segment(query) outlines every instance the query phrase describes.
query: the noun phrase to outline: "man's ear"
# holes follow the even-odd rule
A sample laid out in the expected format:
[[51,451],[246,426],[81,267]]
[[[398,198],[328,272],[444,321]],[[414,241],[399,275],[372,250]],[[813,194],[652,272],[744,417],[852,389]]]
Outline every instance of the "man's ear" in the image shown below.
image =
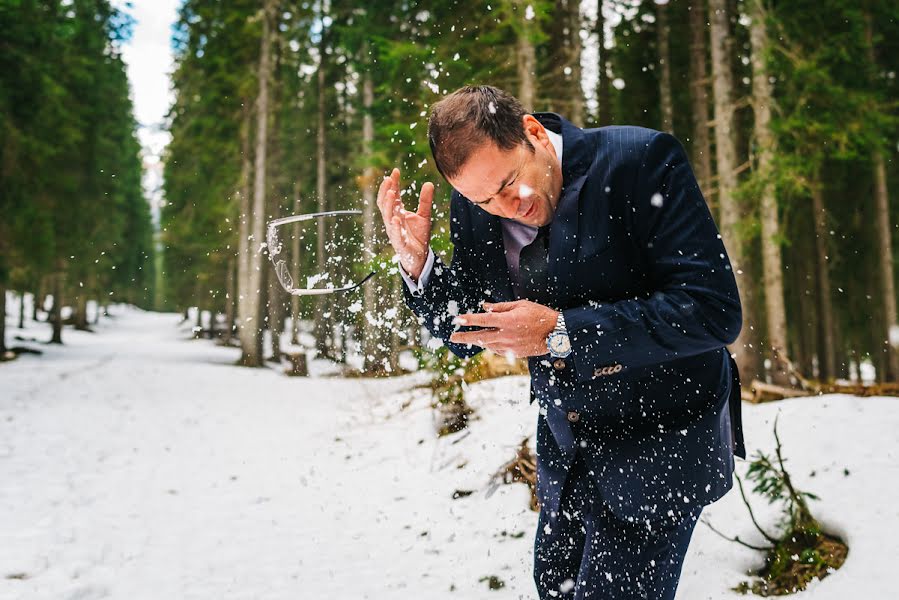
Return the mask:
[[526,137],[535,145],[540,145],[546,148],[551,147],[551,141],[543,125],[531,114],[525,114],[522,118],[523,127]]

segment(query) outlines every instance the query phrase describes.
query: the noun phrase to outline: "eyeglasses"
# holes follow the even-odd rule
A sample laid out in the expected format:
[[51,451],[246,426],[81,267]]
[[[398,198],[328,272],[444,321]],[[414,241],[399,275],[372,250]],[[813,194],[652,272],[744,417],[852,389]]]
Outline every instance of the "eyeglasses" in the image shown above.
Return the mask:
[[[318,287],[296,288],[286,260],[277,258],[282,253],[283,245],[278,232],[278,228],[288,224],[318,219],[348,215],[362,215],[362,210],[339,210],[298,215],[276,219],[267,224],[267,231],[266,242],[269,258],[274,266],[276,274],[281,285],[289,293],[296,296],[329,294],[337,292],[345,292],[357,289],[376,274],[372,271],[359,282],[336,287],[329,283],[326,287]],[[328,278],[325,276],[319,275],[307,279],[307,281],[315,281]],[[292,258],[297,261],[297,256]]]

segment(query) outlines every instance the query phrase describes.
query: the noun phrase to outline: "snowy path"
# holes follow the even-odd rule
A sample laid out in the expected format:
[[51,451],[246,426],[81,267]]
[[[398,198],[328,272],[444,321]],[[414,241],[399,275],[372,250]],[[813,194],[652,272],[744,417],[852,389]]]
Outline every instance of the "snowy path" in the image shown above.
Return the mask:
[[[523,485],[504,486],[489,494],[488,478],[533,430],[535,411],[527,403],[527,380],[519,376],[472,385],[467,396],[481,416],[466,433],[435,439],[426,392],[412,389],[420,375],[373,381],[324,377],[290,379],[270,369],[252,370],[233,367],[238,351],[191,339],[175,326],[179,317],[122,309],[97,335],[67,331],[67,346],[0,366],[0,598],[57,599],[263,598],[278,599],[534,598],[530,554],[536,515],[526,509],[527,491]],[[899,552],[899,465],[896,460],[899,399],[829,396],[744,407],[748,449],[772,449],[771,422],[780,410],[780,433],[798,485],[823,497],[811,506],[825,523],[848,539],[851,548],[846,567],[799,597],[819,599],[890,599],[892,558]],[[754,552],[722,540],[700,524],[691,545],[678,598],[682,600],[738,598],[730,589],[759,558]],[[752,542],[757,539],[737,493],[732,493],[703,512],[719,528]],[[775,517],[759,498],[753,503],[763,523],[772,524]],[[481,578],[496,575],[506,587],[492,592]],[[451,500],[455,489],[476,490],[470,497]],[[24,333],[44,337],[43,326]]]
[[[403,422],[387,419],[410,394],[390,395],[413,386],[414,378],[371,381],[330,378],[291,379],[271,370],[236,369],[237,351],[187,339],[175,326],[179,317],[128,311],[95,335],[68,331],[66,348],[44,347],[43,358],[26,357],[0,368],[0,476],[0,598],[410,598],[423,591],[427,598],[449,590],[457,563],[511,580],[504,567],[527,584],[528,542],[487,557],[492,536],[506,529],[526,530],[530,538],[533,518],[524,509],[525,489],[499,490],[491,504],[504,503],[511,515],[446,553],[444,541],[465,534],[464,510],[448,521],[446,514],[468,500],[451,501],[457,463],[431,437],[419,444],[431,429],[429,412],[422,401],[403,412]],[[476,580],[456,583],[458,589],[485,590]],[[27,579],[6,579],[21,572]],[[477,550],[484,558],[471,560]]]

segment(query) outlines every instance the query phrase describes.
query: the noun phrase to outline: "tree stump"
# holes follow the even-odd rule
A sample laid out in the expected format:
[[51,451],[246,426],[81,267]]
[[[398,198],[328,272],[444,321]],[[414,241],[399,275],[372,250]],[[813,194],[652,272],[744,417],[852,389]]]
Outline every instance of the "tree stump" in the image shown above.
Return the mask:
[[286,357],[290,363],[290,367],[285,370],[285,374],[289,376],[300,376],[304,377],[308,376],[308,368],[306,354],[304,350],[299,352],[290,352],[284,353],[284,357]]

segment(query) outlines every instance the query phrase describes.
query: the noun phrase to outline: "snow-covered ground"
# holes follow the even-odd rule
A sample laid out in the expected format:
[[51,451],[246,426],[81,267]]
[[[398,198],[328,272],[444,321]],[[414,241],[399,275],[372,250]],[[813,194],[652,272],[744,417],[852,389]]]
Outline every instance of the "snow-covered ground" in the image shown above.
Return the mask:
[[[45,354],[0,364],[0,598],[55,599],[263,598],[301,600],[535,598],[530,568],[536,514],[527,510],[528,488],[520,484],[491,488],[490,477],[534,430],[537,409],[527,404],[527,378],[512,377],[471,385],[467,397],[480,416],[466,432],[437,439],[427,392],[413,387],[426,379],[422,374],[377,380],[328,377],[290,378],[273,369],[250,370],[233,366],[239,351],[190,338],[188,326],[177,327],[180,317],[117,307],[95,334],[65,330],[66,347],[40,346]],[[899,399],[828,396],[743,407],[748,451],[773,449],[771,425],[779,412],[779,431],[796,485],[823,498],[811,505],[820,520],[850,543],[846,566],[799,596],[817,600],[893,598],[892,560],[899,552],[899,471],[894,448],[899,428]],[[731,590],[760,559],[758,553],[724,540],[700,523],[693,538],[678,595],[679,600],[738,598]],[[760,544],[736,490],[702,512],[718,529]],[[7,335],[49,337],[46,323],[16,330],[10,314]],[[758,519],[772,530],[776,515],[763,500],[754,498]],[[501,578],[506,587],[489,591],[485,576]],[[453,500],[455,490],[474,490],[469,496]]]

